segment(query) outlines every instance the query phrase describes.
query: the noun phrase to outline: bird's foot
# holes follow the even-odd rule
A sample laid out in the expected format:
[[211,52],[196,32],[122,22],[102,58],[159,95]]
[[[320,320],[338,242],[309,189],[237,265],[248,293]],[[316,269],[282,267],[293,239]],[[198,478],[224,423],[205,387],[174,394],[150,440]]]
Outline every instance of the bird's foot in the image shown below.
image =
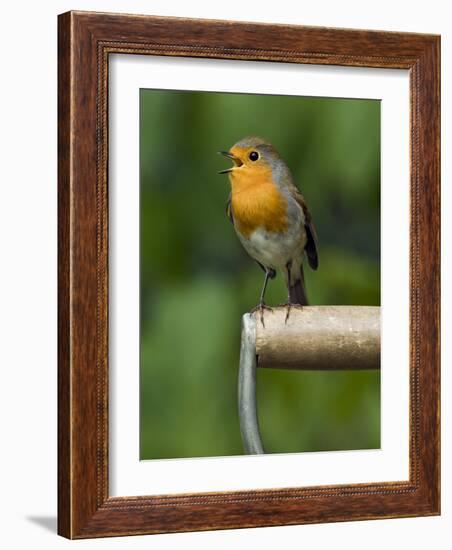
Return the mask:
[[289,300],[288,302],[280,304],[278,304],[278,307],[285,307],[286,309],[285,324],[287,324],[290,314],[292,308],[300,308],[304,307],[300,304],[296,303],[291,303]]
[[261,302],[250,311],[251,314],[256,312],[259,311],[260,313],[260,320],[262,324],[262,325],[265,329],[264,316],[264,311],[267,310],[272,312],[273,314],[273,308],[267,305],[263,302]]

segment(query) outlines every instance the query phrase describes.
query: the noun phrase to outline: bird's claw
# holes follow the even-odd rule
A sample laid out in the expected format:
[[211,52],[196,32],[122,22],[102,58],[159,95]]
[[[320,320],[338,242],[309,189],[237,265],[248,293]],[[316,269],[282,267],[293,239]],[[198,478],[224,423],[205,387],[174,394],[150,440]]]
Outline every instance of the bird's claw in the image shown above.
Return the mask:
[[250,312],[251,314],[256,312],[257,311],[261,312],[260,313],[260,320],[262,324],[262,325],[265,329],[264,316],[264,311],[267,310],[272,312],[273,314],[273,308],[269,306],[262,302],[253,308]]
[[292,305],[289,301],[287,304],[287,307],[285,319],[285,325],[286,325],[289,318],[291,307]]
[[297,308],[301,308],[304,306],[300,306],[302,305],[296,303],[292,303],[289,301],[285,303],[283,303],[278,305],[278,307],[285,307],[286,309],[285,324],[287,324],[290,314],[291,310],[293,307]]

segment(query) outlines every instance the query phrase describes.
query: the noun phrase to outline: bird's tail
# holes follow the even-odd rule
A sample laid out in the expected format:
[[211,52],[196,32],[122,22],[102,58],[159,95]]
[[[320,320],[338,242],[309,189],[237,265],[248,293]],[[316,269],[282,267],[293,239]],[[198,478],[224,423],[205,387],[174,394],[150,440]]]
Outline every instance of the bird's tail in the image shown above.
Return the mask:
[[[289,300],[291,304],[308,305],[308,300],[305,287],[304,275],[303,266],[300,266],[300,274],[294,277],[293,278],[288,286],[289,296]],[[291,275],[294,273],[292,271]]]

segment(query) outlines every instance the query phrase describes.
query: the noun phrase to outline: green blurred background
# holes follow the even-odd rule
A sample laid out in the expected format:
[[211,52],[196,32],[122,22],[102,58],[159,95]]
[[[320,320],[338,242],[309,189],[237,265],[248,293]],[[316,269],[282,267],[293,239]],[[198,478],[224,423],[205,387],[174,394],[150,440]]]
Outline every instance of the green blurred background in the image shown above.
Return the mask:
[[[140,393],[141,423],[140,459],[233,455],[242,454],[237,407],[237,384],[241,315],[257,304],[264,274],[242,248],[224,211],[230,189],[227,176],[217,174],[218,170],[228,167],[231,163],[216,154],[248,135],[258,135],[271,141],[288,164],[312,212],[319,238],[319,271],[305,270],[308,295],[311,304],[380,305],[380,101],[369,100],[314,98],[175,91],[140,90],[141,243],[141,376]],[[295,372],[262,369],[258,374],[258,410],[264,444],[269,453],[378,448],[380,444],[380,372]],[[267,304],[278,304],[287,300],[282,276],[278,276],[268,287]]]

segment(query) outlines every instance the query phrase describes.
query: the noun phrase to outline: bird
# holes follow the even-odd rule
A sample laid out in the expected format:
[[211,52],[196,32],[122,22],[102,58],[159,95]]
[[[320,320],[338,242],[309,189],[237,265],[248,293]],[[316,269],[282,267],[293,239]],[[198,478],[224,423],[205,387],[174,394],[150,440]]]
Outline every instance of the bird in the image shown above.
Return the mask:
[[264,271],[265,275],[259,303],[252,311],[260,310],[260,319],[264,327],[264,311],[273,309],[265,304],[265,296],[268,280],[274,278],[278,271],[283,272],[288,293],[287,308],[285,320],[287,324],[291,307],[308,305],[302,260],[306,257],[310,267],[316,271],[318,267],[318,238],[311,214],[303,196],[295,184],[292,174],[286,163],[272,144],[264,139],[256,136],[247,136],[236,143],[227,151],[217,152],[233,161],[233,166],[218,172],[228,175],[231,189],[226,208],[226,212],[244,249]]

